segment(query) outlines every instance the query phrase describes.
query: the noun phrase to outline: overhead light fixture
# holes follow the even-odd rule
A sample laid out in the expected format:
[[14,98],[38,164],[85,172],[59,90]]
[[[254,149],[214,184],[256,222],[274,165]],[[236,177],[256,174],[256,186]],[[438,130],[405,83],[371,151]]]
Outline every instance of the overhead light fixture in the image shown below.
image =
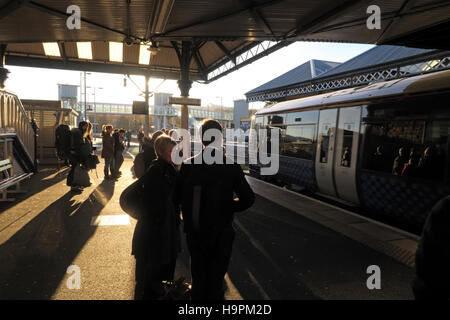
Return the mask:
[[148,65],[150,64],[151,53],[149,50],[150,46],[149,45],[141,44],[140,47],[139,60],[139,64]]
[[109,42],[109,57],[110,61],[117,62],[123,62],[123,43],[119,42]]
[[174,4],[175,0],[155,0],[153,8],[153,15],[150,33],[154,34],[163,33],[166,27],[172,8]]
[[77,42],[77,46],[78,56],[79,59],[87,59],[92,60],[92,49],[91,42]]
[[61,56],[59,48],[58,43],[54,42],[44,42],[43,45],[44,51],[46,56],[55,56],[59,57]]

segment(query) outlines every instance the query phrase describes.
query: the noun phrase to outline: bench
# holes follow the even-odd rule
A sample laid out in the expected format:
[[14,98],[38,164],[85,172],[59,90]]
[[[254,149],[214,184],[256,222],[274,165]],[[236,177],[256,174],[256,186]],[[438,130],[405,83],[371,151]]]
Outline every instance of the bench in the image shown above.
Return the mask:
[[[12,174],[13,168],[11,161],[9,159],[0,161],[0,202],[9,201],[14,201],[14,198],[9,198],[6,196],[10,193],[22,193],[27,191],[20,189],[20,181],[31,176],[33,173],[25,173],[15,176]],[[15,186],[15,189],[9,190],[7,189]]]

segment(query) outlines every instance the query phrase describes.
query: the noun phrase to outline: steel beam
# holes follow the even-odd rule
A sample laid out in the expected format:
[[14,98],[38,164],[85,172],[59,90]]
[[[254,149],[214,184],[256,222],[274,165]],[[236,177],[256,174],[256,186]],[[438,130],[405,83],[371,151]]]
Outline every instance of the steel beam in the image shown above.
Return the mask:
[[410,10],[413,6],[416,1],[417,0],[405,0],[401,7],[396,14],[391,20],[388,24],[383,30],[381,34],[378,38],[376,42],[376,44],[380,43],[381,42],[388,37],[390,32],[393,27],[398,21],[400,18],[400,16],[404,14]]
[[[26,1],[27,2],[25,4],[29,7],[34,8],[46,13],[61,17],[66,18],[70,16],[70,14],[66,13],[66,12],[55,9],[42,4],[38,3],[34,1]],[[80,17],[81,21],[83,22],[91,25],[111,32],[120,34],[126,37],[128,36],[136,40],[141,42],[145,42],[146,40],[137,36],[129,34],[126,32],[108,27],[87,19]]]
[[158,37],[164,38],[170,34],[176,32],[184,30],[190,28],[217,22],[224,19],[240,14],[249,10],[262,8],[276,4],[286,0],[268,0],[264,2],[254,5],[248,6],[244,8],[236,10],[208,19],[203,19],[169,30],[166,32],[155,36],[155,39],[160,38]]
[[244,7],[249,7],[250,9],[249,10],[252,17],[256,24],[263,30],[265,34],[272,36],[274,36],[274,34],[270,26],[259,9],[254,8],[255,4],[250,0],[240,0]]
[[218,41],[214,41],[216,45],[229,59],[231,61],[235,64],[236,64],[236,57],[232,55],[228,49],[220,42]]
[[[241,63],[237,64],[233,67],[207,80],[206,83],[209,83],[216,80],[220,78],[253,62],[261,58],[262,57],[266,56],[275,51],[288,45],[292,43],[293,42],[284,41],[280,41],[280,42],[265,50],[264,51],[257,54],[246,60]],[[221,67],[220,66],[216,68],[214,68],[214,70]],[[213,71],[212,69],[210,72]]]
[[[312,18],[307,21],[302,21],[297,24],[296,28],[289,31],[285,34],[285,38],[300,36],[298,35],[311,33],[317,28],[321,25],[325,24],[330,21],[334,19],[339,15],[343,14],[352,7],[356,4],[362,0],[348,0],[343,3],[321,15],[317,17],[313,15]],[[323,7],[319,9],[323,12]]]
[[[6,55],[6,65],[10,65],[31,67],[55,69],[98,72],[118,74],[145,75],[150,73],[152,77],[174,80],[178,80],[180,76],[180,71],[176,69],[162,69],[151,67],[144,67],[121,65],[116,65],[100,63],[90,62],[70,61],[69,59],[66,63],[61,59],[50,59],[19,56]],[[190,77],[193,80],[203,80],[202,76],[198,73],[191,73]]]
[[30,0],[12,0],[0,8],[0,20],[7,16],[13,12],[20,8]]

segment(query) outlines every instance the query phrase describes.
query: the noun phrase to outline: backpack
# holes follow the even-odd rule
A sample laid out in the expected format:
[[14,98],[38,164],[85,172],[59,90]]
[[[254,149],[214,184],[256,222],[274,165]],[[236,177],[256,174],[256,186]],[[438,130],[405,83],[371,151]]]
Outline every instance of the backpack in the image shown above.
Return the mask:
[[59,124],[55,130],[55,145],[57,152],[57,157],[63,160],[68,160],[72,143],[72,138],[71,131],[69,126],[65,124]]
[[134,171],[137,178],[139,178],[143,176],[146,170],[145,165],[144,153],[143,152],[139,152],[141,153],[137,154],[134,160]]

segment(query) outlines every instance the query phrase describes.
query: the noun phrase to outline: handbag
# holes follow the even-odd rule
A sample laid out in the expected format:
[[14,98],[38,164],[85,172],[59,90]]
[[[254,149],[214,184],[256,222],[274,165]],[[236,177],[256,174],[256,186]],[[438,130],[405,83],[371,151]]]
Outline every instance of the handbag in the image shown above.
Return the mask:
[[120,196],[119,203],[123,211],[130,215],[132,217],[136,219],[140,218],[143,207],[143,179],[139,179],[134,182],[123,191]]
[[96,165],[100,163],[99,159],[97,155],[88,155],[86,161],[86,167],[89,169],[96,169]]
[[74,170],[73,178],[72,183],[73,185],[77,185],[85,187],[87,187],[91,185],[90,180],[89,174],[88,174],[87,170],[83,169],[81,166],[77,165]]

